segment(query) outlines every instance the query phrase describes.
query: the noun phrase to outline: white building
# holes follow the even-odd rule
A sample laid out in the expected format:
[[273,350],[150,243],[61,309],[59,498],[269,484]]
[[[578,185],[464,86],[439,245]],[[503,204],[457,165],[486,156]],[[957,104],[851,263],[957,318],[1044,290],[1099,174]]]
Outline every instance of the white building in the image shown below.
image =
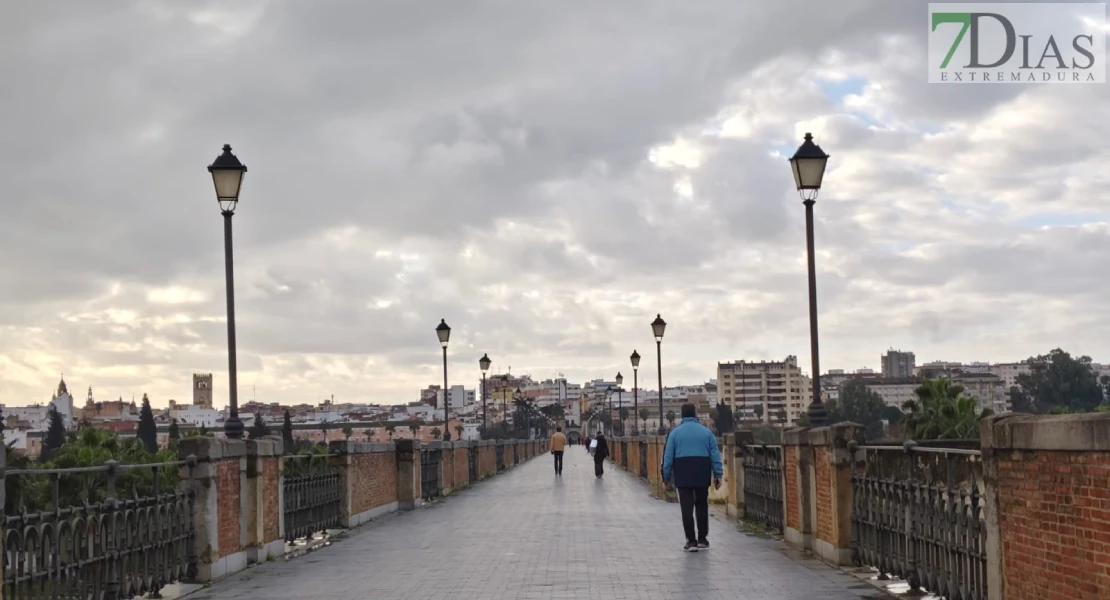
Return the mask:
[[75,425],[74,401],[67,388],[63,377],[59,383],[57,390],[53,395],[51,400],[47,405],[37,404],[21,407],[12,407],[2,406],[5,418],[16,417],[19,421],[28,423],[32,430],[44,430],[48,428],[50,407],[54,407],[61,416],[66,429],[72,429]]
[[[172,419],[176,419],[179,425],[190,425],[196,427],[201,427],[214,428],[221,420],[221,415],[220,411],[206,406],[194,404],[182,405],[175,404],[169,409],[169,414]],[[248,415],[241,415],[242,419]],[[253,415],[249,416],[253,421]]]

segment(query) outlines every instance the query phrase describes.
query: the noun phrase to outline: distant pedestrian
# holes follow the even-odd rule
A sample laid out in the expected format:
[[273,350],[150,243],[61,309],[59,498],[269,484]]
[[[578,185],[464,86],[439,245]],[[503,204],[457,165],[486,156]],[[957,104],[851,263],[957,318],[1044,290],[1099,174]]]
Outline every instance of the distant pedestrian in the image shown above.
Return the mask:
[[712,432],[697,421],[695,405],[686,402],[681,409],[682,423],[671,431],[667,438],[662,466],[662,477],[665,484],[677,488],[686,540],[684,551],[696,552],[700,549],[708,549],[708,497],[710,484],[720,489],[723,467],[717,440]]
[[595,446],[593,456],[595,467],[595,474],[598,479],[601,479],[604,473],[604,461],[609,454],[607,442],[603,433],[599,432],[595,439]]
[[585,448],[588,453],[592,454],[593,440],[591,436],[587,435],[584,439],[584,444]]
[[561,475],[563,467],[563,455],[567,441],[561,427],[557,427],[556,432],[552,437],[550,442],[551,452],[554,457],[554,466],[556,475]]

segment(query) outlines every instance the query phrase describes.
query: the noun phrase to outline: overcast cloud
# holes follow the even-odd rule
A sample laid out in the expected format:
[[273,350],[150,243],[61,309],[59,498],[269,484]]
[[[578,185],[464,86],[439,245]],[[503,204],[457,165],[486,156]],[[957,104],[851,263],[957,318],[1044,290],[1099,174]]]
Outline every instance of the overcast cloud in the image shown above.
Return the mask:
[[716,376],[716,361],[796,356],[809,369],[803,212],[785,158],[809,130],[833,159],[816,209],[822,368],[874,367],[888,346],[916,351],[918,360],[1013,361],[1058,346],[1110,362],[1107,178],[1110,109],[1105,85],[944,86],[925,83],[925,1],[872,0],[745,2],[734,0],[474,1],[72,1],[8,3],[0,12],[0,203],[0,401],[11,406],[46,400],[62,372],[73,391],[92,386],[99,400],[148,393],[156,404],[189,399],[191,372],[214,372],[219,399],[226,401],[226,341],[221,220],[206,167],[227,142],[249,169],[235,223],[240,398],[295,403],[335,396],[338,401],[403,402],[442,378],[434,328],[442,317],[452,326],[450,383],[476,384],[478,358],[487,351],[499,370],[583,379],[626,374],[632,349],[644,355],[645,380],[654,386],[655,358],[649,323],[660,312],[669,324],[663,348],[665,382],[695,384]]

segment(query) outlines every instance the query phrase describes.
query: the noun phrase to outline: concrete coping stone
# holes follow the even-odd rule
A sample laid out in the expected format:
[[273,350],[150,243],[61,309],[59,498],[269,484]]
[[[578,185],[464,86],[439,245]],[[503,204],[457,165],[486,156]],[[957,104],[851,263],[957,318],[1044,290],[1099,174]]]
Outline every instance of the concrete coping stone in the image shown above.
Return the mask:
[[269,435],[258,439],[252,439],[246,440],[246,448],[248,456],[257,457],[274,457],[283,455],[283,443],[280,436],[273,435]]
[[223,459],[241,458],[247,456],[247,440],[235,440],[210,436],[198,436],[180,439],[178,443],[178,456],[183,458],[193,455],[200,461],[213,461]]
[[1087,452],[1110,451],[1110,413],[1084,413],[1086,414],[1054,415],[1006,414],[986,418],[980,423],[981,445],[982,450],[1032,450],[1055,451],[1080,451]]

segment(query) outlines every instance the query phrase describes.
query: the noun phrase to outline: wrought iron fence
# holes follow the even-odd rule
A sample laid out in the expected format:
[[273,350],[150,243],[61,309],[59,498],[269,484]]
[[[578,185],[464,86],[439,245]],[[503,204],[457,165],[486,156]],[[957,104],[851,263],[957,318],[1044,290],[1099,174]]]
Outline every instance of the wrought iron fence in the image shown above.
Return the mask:
[[504,445],[499,441],[496,445],[495,458],[496,456],[496,470],[499,472],[505,469],[504,461]]
[[[141,464],[122,464],[111,460],[101,466],[59,469],[12,469],[4,474],[6,488],[10,478],[21,478],[15,487],[37,483],[48,485],[51,499],[48,510],[9,515],[5,520],[3,562],[3,599],[73,598],[113,600],[147,594],[154,596],[168,583],[194,580],[197,574],[193,485],[179,482],[178,467],[197,464],[194,456],[185,461]],[[61,506],[61,490],[81,489],[87,499],[79,506]],[[117,484],[121,478],[128,479],[133,495],[129,498],[117,498]],[[88,502],[103,494],[104,500]]]
[[476,444],[472,444],[468,449],[468,464],[469,482],[475,482],[478,480],[479,472],[480,449]]
[[430,500],[439,496],[441,492],[440,487],[440,464],[442,460],[442,454],[440,449],[436,448],[423,448],[421,451],[421,498],[424,500]]
[[779,531],[783,531],[783,490],[782,447],[778,445],[744,445],[741,450],[744,485],[744,518],[755,521],[769,528]]
[[328,529],[338,527],[340,518],[340,484],[338,471],[328,464],[328,459],[338,454],[285,455],[285,474],[283,482],[283,516],[286,542],[292,542],[299,539],[311,537]]
[[924,589],[951,600],[981,600],[987,598],[985,543],[986,538],[981,501],[982,459],[980,450],[924,447],[908,441],[904,446],[849,446],[858,455],[852,479],[853,493],[852,519],[854,556],[858,563],[876,568],[883,579],[892,576],[906,580],[912,590]]
[[640,477],[644,478],[648,478],[647,445],[647,441],[639,441]]

